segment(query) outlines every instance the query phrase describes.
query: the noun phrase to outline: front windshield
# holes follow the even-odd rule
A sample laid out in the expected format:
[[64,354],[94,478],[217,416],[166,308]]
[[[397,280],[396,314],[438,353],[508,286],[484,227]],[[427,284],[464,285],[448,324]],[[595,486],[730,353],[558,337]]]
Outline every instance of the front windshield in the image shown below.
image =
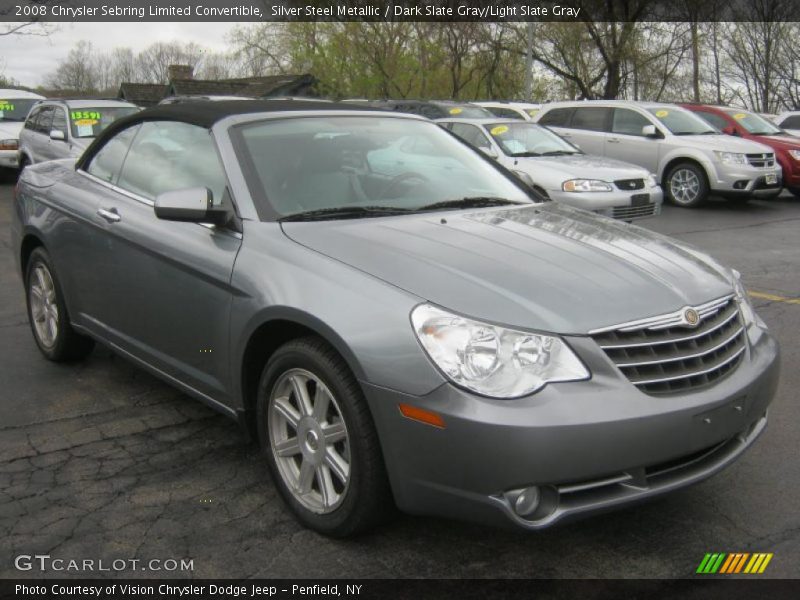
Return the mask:
[[324,117],[300,117],[252,122],[235,129],[233,133],[234,143],[247,172],[251,172],[249,184],[256,202],[266,202],[266,213],[277,213],[278,218],[304,213],[352,208],[368,208],[377,216],[381,209],[403,211],[423,210],[438,203],[469,199],[529,203],[530,197],[479,154],[431,122],[392,117],[328,116]]
[[138,107],[82,107],[80,108],[70,108],[69,113],[71,130],[73,138],[90,138],[95,137],[113,122],[122,117],[138,112]]
[[652,114],[674,135],[692,135],[715,134],[721,133],[705,121],[693,113],[682,108],[667,106],[662,107],[650,108],[646,109]]
[[724,111],[747,131],[752,134],[759,135],[775,135],[780,134],[782,130],[760,116],[756,114],[744,111],[730,110]]
[[479,106],[467,105],[450,106],[446,105],[442,107],[447,111],[449,116],[471,119],[488,118],[492,118],[494,115],[487,109]]
[[506,155],[513,156],[538,156],[572,154],[579,154],[580,150],[545,127],[526,122],[507,122],[507,123],[484,125],[485,129],[494,139]]
[[0,121],[16,121],[20,122],[24,121],[33,105],[39,101],[38,99],[8,97],[0,99]]

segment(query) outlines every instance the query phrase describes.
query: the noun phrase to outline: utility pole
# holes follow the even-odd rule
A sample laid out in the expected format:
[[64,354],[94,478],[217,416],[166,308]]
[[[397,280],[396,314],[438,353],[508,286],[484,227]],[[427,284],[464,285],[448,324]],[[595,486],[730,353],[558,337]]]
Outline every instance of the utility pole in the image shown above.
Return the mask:
[[534,32],[533,27],[533,22],[526,22],[527,34],[527,44],[526,61],[525,82],[524,86],[525,92],[525,101],[530,102],[532,98],[533,78],[532,72],[533,64],[533,36]]

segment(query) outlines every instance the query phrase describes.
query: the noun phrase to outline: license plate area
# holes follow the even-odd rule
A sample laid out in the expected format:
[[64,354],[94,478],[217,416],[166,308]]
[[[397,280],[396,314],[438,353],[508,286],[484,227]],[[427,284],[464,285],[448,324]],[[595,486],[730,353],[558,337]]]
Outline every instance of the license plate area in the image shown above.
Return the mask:
[[631,196],[631,206],[635,207],[644,206],[650,204],[650,195],[645,193],[646,194],[636,194]]

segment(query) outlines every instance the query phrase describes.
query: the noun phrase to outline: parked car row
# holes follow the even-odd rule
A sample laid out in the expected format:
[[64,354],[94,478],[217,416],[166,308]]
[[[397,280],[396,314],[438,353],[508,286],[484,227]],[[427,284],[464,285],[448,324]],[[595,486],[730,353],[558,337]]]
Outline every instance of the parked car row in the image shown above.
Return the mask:
[[[554,182],[553,164],[519,170],[519,160],[512,161],[512,171],[526,174],[525,180],[548,196],[583,208],[629,220],[658,214],[662,196],[681,207],[697,207],[713,194],[732,200],[746,201],[751,198],[769,198],[779,195],[783,187],[800,195],[800,139],[774,125],[759,115],[742,109],[702,105],[614,101],[588,101],[535,104],[490,101],[471,104],[439,101],[359,101],[371,106],[422,115],[437,121],[470,145],[485,152],[506,166],[511,152],[504,152],[498,138],[485,125],[492,125],[507,136],[513,121],[534,122],[549,129],[570,144],[571,167],[593,172],[595,183],[586,183],[581,192],[619,192],[614,173],[606,171],[600,158],[621,161],[645,170],[663,190],[652,192],[647,202],[641,194],[631,195],[620,205],[608,206],[606,197],[590,194],[591,201],[579,201],[578,196],[561,194]],[[786,114],[785,122],[792,125],[792,114]],[[486,116],[489,111],[499,120]]]
[[[97,341],[238,422],[261,442],[275,487],[300,522],[319,533],[341,537],[367,530],[385,519],[395,505],[406,512],[510,525],[527,531],[658,496],[705,479],[735,462],[764,431],[779,375],[779,346],[753,308],[738,274],[710,257],[667,237],[555,202],[545,202],[517,177],[425,117],[344,104],[288,101],[231,101],[162,106],[121,118],[105,129],[78,161],[58,160],[25,168],[15,192],[10,245],[24,286],[33,339],[44,357],[55,362],[85,358]],[[510,169],[570,170],[584,155],[540,125],[502,119],[480,122],[480,132]],[[671,139],[681,119],[659,105],[642,136],[669,129],[655,144]],[[619,179],[643,180],[647,171],[594,157]],[[565,195],[593,193],[595,175],[560,185]],[[450,120],[450,129],[470,122]]]

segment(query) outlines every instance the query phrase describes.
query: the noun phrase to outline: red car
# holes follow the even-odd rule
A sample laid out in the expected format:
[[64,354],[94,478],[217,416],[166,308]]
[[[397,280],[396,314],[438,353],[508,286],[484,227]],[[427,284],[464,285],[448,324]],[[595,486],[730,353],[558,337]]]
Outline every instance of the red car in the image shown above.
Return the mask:
[[682,104],[681,106],[697,114],[710,124],[726,134],[753,140],[771,147],[775,151],[776,159],[782,168],[784,185],[795,197],[800,197],[800,138],[787,133],[769,121],[754,113],[746,110],[724,106],[695,104]]

